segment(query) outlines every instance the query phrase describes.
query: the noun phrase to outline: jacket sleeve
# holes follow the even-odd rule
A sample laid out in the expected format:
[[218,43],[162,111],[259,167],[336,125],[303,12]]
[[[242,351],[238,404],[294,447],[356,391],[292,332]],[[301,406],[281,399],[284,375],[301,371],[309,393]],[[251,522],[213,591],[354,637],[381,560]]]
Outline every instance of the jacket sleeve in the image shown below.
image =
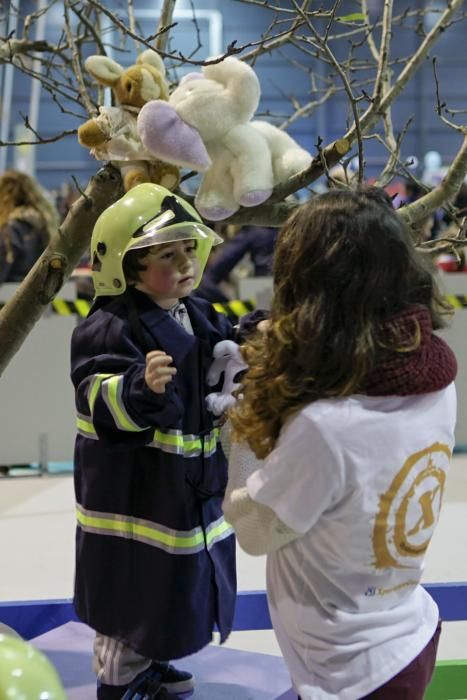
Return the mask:
[[123,322],[119,319],[112,318],[103,322],[103,314],[96,312],[96,320],[92,316],[74,330],[71,349],[72,380],[75,387],[78,416],[78,430],[89,437],[97,437],[106,444],[118,448],[144,445],[152,442],[156,428],[167,429],[179,424],[183,411],[182,403],[178,395],[175,380],[169,383],[164,394],[157,394],[151,391],[145,381],[145,355],[134,343]]
[[5,225],[0,233],[0,284],[1,284],[9,280],[10,273],[15,264],[23,254],[24,250],[21,237],[18,234],[14,226],[9,224]]
[[3,284],[8,278],[9,273],[12,266],[12,258],[10,261],[10,256],[8,253],[6,239],[2,236],[0,236],[0,284]]

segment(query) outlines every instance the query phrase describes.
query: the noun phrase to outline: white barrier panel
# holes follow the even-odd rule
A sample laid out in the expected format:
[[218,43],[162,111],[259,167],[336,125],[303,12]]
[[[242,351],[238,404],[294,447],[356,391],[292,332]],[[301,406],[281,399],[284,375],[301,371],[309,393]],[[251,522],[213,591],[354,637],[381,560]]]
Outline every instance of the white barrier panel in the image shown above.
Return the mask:
[[[70,377],[70,342],[72,332],[77,322],[78,316],[60,316],[46,312],[33,329],[0,378],[0,465],[47,461],[72,461],[76,419],[74,404],[74,392]],[[4,303],[12,294],[18,285],[6,284],[0,287],[0,303]],[[65,284],[59,295],[67,299],[74,299],[76,295],[74,284]]]
[[[447,328],[439,332],[439,335],[445,339],[456,354],[458,366],[458,373],[456,381],[457,391],[458,407],[456,433],[456,447],[467,450],[467,331],[467,306],[456,309],[455,313]],[[440,284],[443,291],[449,296],[467,297],[467,273],[441,273],[440,278]]]

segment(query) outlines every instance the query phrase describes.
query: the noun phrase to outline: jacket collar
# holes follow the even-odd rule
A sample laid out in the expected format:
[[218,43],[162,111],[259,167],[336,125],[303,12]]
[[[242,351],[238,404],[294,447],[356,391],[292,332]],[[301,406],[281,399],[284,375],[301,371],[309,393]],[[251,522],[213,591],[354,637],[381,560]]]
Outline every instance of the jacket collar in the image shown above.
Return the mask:
[[193,349],[198,340],[205,349],[204,355],[211,358],[212,346],[217,342],[223,339],[220,333],[209,321],[193,299],[189,297],[181,298],[187,309],[193,329],[194,335],[187,333],[174,319],[168,311],[155,304],[147,295],[140,291],[132,288],[130,292],[133,301],[136,307],[141,324],[148,337],[148,346],[153,338],[155,349],[161,349],[172,357],[175,365],[180,366],[186,357]]

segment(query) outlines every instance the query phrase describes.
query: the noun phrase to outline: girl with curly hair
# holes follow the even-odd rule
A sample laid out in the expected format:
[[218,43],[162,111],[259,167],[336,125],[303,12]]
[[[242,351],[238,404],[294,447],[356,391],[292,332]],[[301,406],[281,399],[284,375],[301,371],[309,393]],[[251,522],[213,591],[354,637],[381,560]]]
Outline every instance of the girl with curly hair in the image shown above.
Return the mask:
[[297,693],[304,700],[421,700],[432,674],[440,630],[438,607],[420,584],[426,551],[437,523],[446,475],[454,445],[456,360],[450,348],[432,331],[441,328],[447,309],[440,298],[430,265],[416,252],[410,236],[383,189],[367,188],[356,191],[334,190],[314,198],[294,212],[278,236],[274,266],[274,295],[269,325],[246,344],[245,355],[249,368],[243,380],[242,398],[231,414],[236,438],[232,448],[224,513],[236,530],[240,545],[250,554],[267,554],[267,589],[272,622]]
[[0,283],[21,281],[25,276],[45,249],[52,235],[57,231],[59,224],[59,218],[54,206],[49,202],[37,181],[33,177],[18,171],[8,170],[0,178]]

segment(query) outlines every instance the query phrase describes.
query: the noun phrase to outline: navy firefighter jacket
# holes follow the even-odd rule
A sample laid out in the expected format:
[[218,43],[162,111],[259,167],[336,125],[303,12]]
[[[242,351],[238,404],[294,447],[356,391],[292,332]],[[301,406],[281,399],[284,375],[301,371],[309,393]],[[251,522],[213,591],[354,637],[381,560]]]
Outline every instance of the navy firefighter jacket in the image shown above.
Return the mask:
[[[154,304],[145,294],[133,289],[122,296],[95,303],[88,317],[74,330],[71,352],[72,378],[76,391],[78,433],[75,449],[75,486],[77,509],[75,605],[78,616],[99,633],[122,640],[140,654],[150,659],[168,660],[192,654],[211,642],[214,624],[218,625],[223,642],[231,630],[236,591],[235,564],[235,543],[232,529],[224,520],[221,505],[227,478],[227,467],[212,414],[206,409],[205,395],[214,389],[206,385],[206,372],[212,361],[212,349],[217,342],[232,337],[231,323],[206,301],[191,297],[183,298],[195,335],[190,335],[164,310]],[[154,394],[144,382],[145,354],[152,349],[160,349],[172,356],[178,373],[162,395]]]

